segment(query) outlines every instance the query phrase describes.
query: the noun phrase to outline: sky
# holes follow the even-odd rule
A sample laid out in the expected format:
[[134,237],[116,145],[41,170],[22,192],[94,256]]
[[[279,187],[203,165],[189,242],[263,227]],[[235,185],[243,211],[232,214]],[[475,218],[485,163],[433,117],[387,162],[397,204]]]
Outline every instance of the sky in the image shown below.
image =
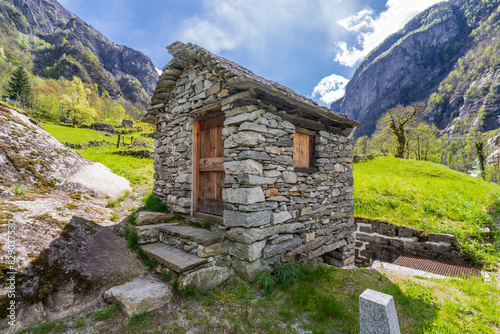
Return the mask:
[[141,51],[149,57],[159,70],[171,59],[165,47],[176,41],[196,43],[210,51],[246,67],[258,75],[280,83],[326,106],[345,95],[345,86],[364,57],[387,37],[402,28],[414,15],[443,0],[57,0],[67,9],[101,32],[111,41]]

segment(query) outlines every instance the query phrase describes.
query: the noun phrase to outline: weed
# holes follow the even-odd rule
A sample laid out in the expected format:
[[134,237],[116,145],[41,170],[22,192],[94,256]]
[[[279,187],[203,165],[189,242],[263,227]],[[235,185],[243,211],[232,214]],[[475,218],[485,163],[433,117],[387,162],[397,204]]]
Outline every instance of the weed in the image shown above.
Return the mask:
[[127,218],[127,219],[130,225],[134,226],[136,225],[135,223],[136,219],[136,215],[137,214],[134,213],[130,214]]
[[216,223],[211,219],[204,219],[202,222],[198,223],[195,224],[196,227],[205,229],[210,230],[211,230],[211,227]]
[[117,221],[119,217],[117,213],[115,211],[112,216],[109,218],[110,220],[115,222],[116,221]]
[[256,282],[263,290],[266,295],[271,294],[272,290],[275,285],[275,280],[274,282],[273,276],[268,273],[264,272],[262,272],[259,276]]
[[195,297],[199,296],[200,292],[197,290],[195,286],[191,285],[187,285],[185,288],[180,290],[180,292],[181,296],[185,298],[190,297]]
[[117,314],[116,304],[112,303],[114,304],[107,305],[103,305],[96,311],[95,311],[93,315],[95,320],[106,320],[113,316]]
[[61,321],[57,321],[53,322],[45,322],[41,324],[37,327],[28,332],[34,334],[55,333],[60,333],[64,331],[66,329],[66,325]]
[[143,208],[147,211],[158,212],[166,212],[167,210],[167,206],[163,203],[150,191],[144,198],[143,201],[145,208]]
[[284,266],[280,266],[275,272],[274,275],[278,284],[289,284],[297,280],[301,279],[306,278],[304,265],[300,263],[293,261]]
[[29,192],[29,190],[24,185],[17,183],[11,188],[11,190],[12,192],[17,195],[23,195]]
[[76,320],[75,325],[74,323],[74,328],[80,328],[85,326],[85,318],[81,317],[78,317]]
[[160,279],[167,282],[170,281],[170,280],[172,276],[171,270],[167,268],[164,268],[160,273]]
[[239,281],[237,285],[234,291],[235,291],[236,296],[237,296],[242,299],[244,299],[247,297],[249,290],[249,285],[242,281]]
[[177,277],[172,282],[172,288],[173,292],[179,295],[184,298],[191,297],[197,297],[201,294],[200,293],[193,285],[188,285],[185,287],[181,289],[180,287],[180,283]]
[[119,203],[123,202],[129,195],[129,191],[126,191],[125,194],[118,198],[117,199],[116,201],[108,200],[107,207],[112,208],[116,207]]
[[128,327],[134,327],[144,323],[146,322],[148,312],[147,311],[143,311],[143,312],[137,314],[133,314],[130,318],[128,323]]
[[128,225],[125,229],[124,234],[125,232],[125,236],[127,239],[127,246],[136,252],[147,267],[153,270],[158,266],[158,262],[146,255],[142,249],[139,245],[138,240],[139,242],[139,238],[138,236],[130,225]]

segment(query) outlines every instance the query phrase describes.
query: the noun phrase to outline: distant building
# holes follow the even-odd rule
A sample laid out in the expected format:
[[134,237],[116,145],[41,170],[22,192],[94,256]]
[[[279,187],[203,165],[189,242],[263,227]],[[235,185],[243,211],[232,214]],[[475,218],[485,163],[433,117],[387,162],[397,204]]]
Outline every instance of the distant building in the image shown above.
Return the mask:
[[[229,266],[246,280],[253,280],[261,269],[270,269],[277,263],[285,263],[292,260],[328,262],[337,266],[354,265],[354,244],[352,146],[345,134],[361,124],[341,114],[335,113],[286,87],[258,76],[237,64],[213,54],[197,45],[176,42],[166,48],[174,57],[164,68],[144,121],[156,124],[154,193],[174,212],[201,218],[209,218],[220,224],[214,229],[224,234],[226,246],[219,255],[226,261],[204,263],[202,267]],[[199,255],[200,250],[192,249],[191,253]]]

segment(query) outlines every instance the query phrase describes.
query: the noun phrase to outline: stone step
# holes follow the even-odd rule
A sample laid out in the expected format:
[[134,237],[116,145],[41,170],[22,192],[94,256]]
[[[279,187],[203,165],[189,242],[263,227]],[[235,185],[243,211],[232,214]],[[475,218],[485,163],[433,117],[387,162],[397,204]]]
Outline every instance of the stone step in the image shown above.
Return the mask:
[[190,240],[202,245],[210,245],[222,242],[226,236],[222,233],[214,232],[204,229],[190,226],[174,225],[176,226],[165,226],[160,228],[160,231],[166,234],[174,237],[178,237]]
[[201,258],[195,255],[187,253],[181,250],[165,244],[158,242],[159,243],[148,244],[140,246],[145,253],[160,263],[164,265],[178,273],[180,273],[196,267],[208,261],[206,258]]
[[155,224],[164,223],[175,218],[175,214],[171,213],[166,213],[152,212],[142,211],[137,214],[135,221],[136,226]]
[[138,241],[140,245],[141,244],[156,242],[159,240],[160,232],[160,228],[163,227],[168,226],[177,225],[177,223],[162,223],[160,224],[146,225],[138,226],[134,226],[133,228],[139,239]]

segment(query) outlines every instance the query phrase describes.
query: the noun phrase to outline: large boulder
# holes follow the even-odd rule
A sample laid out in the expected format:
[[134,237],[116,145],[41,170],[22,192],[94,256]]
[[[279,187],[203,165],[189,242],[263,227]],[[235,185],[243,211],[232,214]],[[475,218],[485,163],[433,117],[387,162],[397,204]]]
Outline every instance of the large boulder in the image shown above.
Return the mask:
[[144,312],[148,312],[164,306],[171,298],[172,294],[170,286],[163,282],[146,278],[138,278],[121,285],[113,287],[105,292],[104,297],[109,302],[117,303],[128,316],[130,316]]
[[91,125],[91,128],[97,131],[102,131],[111,133],[115,133],[116,131],[116,130],[111,124],[105,123],[95,123]]
[[131,120],[122,120],[122,127],[128,128],[132,128],[134,126],[134,122]]

